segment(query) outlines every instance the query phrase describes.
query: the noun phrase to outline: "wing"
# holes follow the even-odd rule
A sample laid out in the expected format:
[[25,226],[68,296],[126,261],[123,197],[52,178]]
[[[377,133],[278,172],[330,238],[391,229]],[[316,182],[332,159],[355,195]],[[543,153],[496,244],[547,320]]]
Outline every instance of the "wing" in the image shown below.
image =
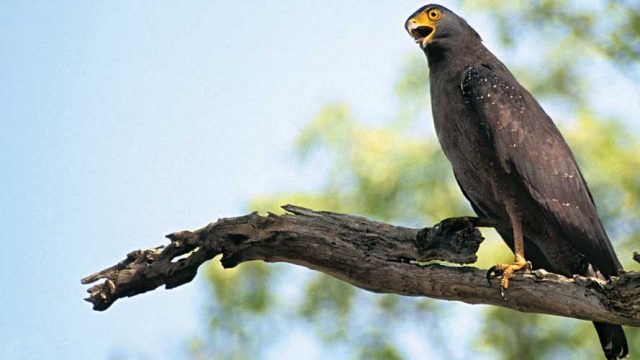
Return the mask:
[[477,115],[493,144],[501,165],[507,172],[513,174],[537,205],[541,207],[547,218],[556,228],[606,276],[617,274],[618,270],[622,268],[597,214],[593,200],[572,153],[556,126],[536,101],[517,81],[499,75],[484,65],[468,68],[461,86],[464,98],[473,113]]

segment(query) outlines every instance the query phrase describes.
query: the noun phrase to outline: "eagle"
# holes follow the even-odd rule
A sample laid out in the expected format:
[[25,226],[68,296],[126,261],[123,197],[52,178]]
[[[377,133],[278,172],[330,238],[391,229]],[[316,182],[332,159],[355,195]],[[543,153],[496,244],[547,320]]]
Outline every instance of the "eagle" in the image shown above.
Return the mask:
[[[513,264],[498,264],[491,268],[487,276],[502,274],[500,291],[506,291],[515,272],[530,265],[567,276],[575,274],[608,279],[621,273],[623,269],[597,213],[593,198],[571,150],[556,126],[530,92],[524,88],[502,62],[483,45],[481,37],[465,20],[443,6],[433,4],[421,7],[404,22],[406,29],[426,55],[428,64],[432,114],[437,137],[463,194],[479,217],[490,220],[515,255]],[[593,322],[607,359],[625,358],[629,352],[626,338],[621,325]]]

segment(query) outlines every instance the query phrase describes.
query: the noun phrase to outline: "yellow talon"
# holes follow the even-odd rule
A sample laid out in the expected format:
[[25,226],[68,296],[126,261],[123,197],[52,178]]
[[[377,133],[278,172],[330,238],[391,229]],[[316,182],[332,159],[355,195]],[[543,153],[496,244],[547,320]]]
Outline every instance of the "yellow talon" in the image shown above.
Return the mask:
[[499,263],[494,266],[490,268],[487,274],[487,278],[490,284],[490,279],[491,275],[496,274],[502,273],[502,277],[500,282],[502,290],[509,288],[509,280],[514,276],[516,271],[526,268],[528,264],[524,258],[517,255],[516,256],[513,264],[507,264]]

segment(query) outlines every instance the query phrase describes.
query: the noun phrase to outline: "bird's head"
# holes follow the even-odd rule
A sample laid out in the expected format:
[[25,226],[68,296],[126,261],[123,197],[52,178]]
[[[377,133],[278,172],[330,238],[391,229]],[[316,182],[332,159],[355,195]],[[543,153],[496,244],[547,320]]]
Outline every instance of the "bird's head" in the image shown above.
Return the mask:
[[481,40],[479,35],[466,22],[466,21],[448,9],[442,6],[434,4],[430,4],[422,7],[410,16],[405,23],[405,28],[424,51],[429,45],[434,44],[444,45],[462,42],[470,36],[475,39]]

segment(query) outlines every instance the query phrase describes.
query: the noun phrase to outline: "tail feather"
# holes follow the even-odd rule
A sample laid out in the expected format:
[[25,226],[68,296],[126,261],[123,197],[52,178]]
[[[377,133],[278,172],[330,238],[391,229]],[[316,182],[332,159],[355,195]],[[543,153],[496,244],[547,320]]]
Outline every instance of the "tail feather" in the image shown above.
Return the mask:
[[626,338],[622,326],[604,323],[594,322],[595,327],[601,344],[606,357],[609,360],[621,359],[626,358],[629,352]]

